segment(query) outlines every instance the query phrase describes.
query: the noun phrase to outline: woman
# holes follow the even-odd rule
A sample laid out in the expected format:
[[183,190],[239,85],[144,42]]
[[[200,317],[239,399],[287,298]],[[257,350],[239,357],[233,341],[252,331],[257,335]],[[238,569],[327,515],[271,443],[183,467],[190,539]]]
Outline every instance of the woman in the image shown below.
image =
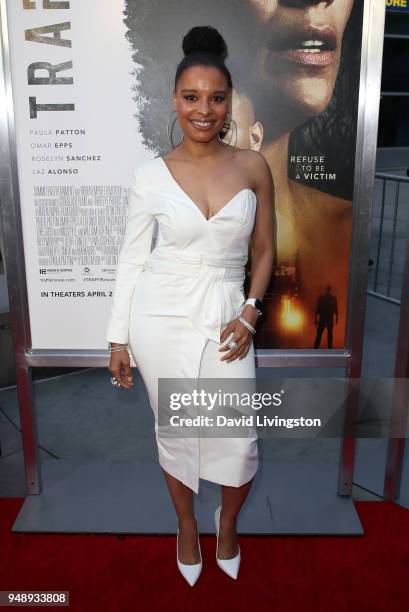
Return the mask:
[[[220,134],[227,129],[232,89],[231,75],[224,62],[227,52],[224,40],[213,27],[193,27],[183,39],[184,58],[177,67],[173,96],[174,107],[184,138],[168,155],[144,162],[135,172],[124,242],[120,253],[107,338],[112,353],[109,367],[113,384],[126,388],[133,386],[127,342],[145,383],[154,415],[159,459],[179,521],[177,544],[177,566],[190,585],[195,584],[202,567],[198,530],[193,510],[193,491],[198,493],[199,477],[222,485],[222,503],[215,513],[217,535],[216,556],[218,565],[233,578],[237,577],[240,559],[236,530],[237,515],[246,498],[258,466],[257,436],[234,438],[187,438],[158,436],[159,407],[158,378],[255,378],[254,348],[252,338],[257,320],[263,308],[262,300],[272,272],[273,188],[271,173],[263,157],[256,151],[242,150],[222,142]],[[243,290],[244,272],[250,237],[253,245],[250,292],[246,301]],[[156,247],[150,252],[155,218],[159,229]]]

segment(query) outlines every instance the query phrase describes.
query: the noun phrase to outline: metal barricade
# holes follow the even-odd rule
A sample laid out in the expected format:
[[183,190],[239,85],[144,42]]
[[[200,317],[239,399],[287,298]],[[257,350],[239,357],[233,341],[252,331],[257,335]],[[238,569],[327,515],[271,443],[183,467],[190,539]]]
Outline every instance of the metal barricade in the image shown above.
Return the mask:
[[404,270],[404,261],[405,243],[409,228],[409,177],[377,172],[375,176],[375,185],[372,218],[372,228],[370,248],[370,261],[371,265],[369,273],[367,294],[400,306],[400,298],[402,281]]

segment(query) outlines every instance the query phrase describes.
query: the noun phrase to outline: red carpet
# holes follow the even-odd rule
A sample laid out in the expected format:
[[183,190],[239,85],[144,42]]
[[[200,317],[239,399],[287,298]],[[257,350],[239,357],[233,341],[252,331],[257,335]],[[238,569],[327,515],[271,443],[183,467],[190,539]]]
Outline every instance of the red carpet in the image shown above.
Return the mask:
[[175,536],[127,536],[123,539],[109,535],[15,534],[10,531],[23,499],[0,499],[0,590],[70,590],[70,610],[91,612],[180,610],[233,611],[305,611],[392,612],[409,608],[409,511],[388,502],[355,502],[366,535],[362,536],[241,536],[242,563],[237,583],[221,572],[215,561],[215,537],[202,535],[201,542],[204,566],[201,576],[192,589],[177,571],[175,555]]

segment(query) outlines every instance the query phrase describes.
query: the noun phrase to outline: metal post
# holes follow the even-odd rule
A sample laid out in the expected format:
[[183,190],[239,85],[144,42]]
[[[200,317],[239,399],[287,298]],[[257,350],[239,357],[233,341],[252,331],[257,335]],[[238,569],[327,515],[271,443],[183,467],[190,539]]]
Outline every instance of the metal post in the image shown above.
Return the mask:
[[[352,248],[350,260],[350,280],[348,304],[347,343],[351,353],[351,358],[347,368],[347,378],[352,379],[360,378],[361,374],[367,282],[368,278],[368,259],[371,225],[371,217],[376,155],[376,144],[381,84],[382,60],[385,11],[385,3],[381,0],[370,0],[364,3],[363,34],[361,61],[357,143],[355,168],[354,209]],[[343,495],[351,495],[353,475],[356,441],[354,436],[347,435],[342,439],[339,471],[338,494]],[[354,391],[350,382],[346,407],[346,425],[354,421],[357,410],[357,399],[359,394]]]
[[0,165],[0,196],[4,241],[5,268],[7,272],[8,289],[11,314],[11,327],[16,365],[17,383],[27,488],[29,494],[39,493],[41,489],[36,425],[31,370],[26,360],[25,349],[31,346],[26,288],[22,229],[19,201],[19,188],[17,176],[17,164],[15,146],[15,131],[11,79],[9,45],[6,8],[5,0],[0,0],[1,45],[0,50],[0,108],[5,109],[0,115],[0,138],[2,143]]

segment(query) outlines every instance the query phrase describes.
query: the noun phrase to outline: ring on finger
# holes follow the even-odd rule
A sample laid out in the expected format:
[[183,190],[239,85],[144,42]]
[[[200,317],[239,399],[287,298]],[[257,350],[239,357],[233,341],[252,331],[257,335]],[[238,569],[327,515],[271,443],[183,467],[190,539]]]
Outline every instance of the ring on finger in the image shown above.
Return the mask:
[[238,343],[233,339],[229,341],[228,346],[229,348],[233,350],[238,348]]

